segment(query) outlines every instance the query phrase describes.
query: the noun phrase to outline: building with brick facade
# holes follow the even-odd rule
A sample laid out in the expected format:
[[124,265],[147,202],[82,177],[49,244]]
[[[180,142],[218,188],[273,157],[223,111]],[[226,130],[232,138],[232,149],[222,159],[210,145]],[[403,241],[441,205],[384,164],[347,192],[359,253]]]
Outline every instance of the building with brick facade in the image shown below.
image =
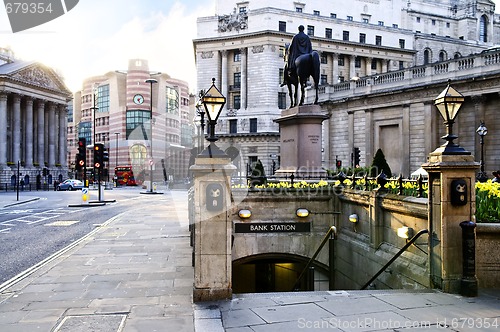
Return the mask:
[[[148,61],[143,59],[130,59],[127,70],[114,70],[100,76],[90,77],[84,80],[81,90],[74,94],[74,112],[68,122],[68,161],[74,170],[75,159],[79,138],[85,138],[88,149],[87,156],[87,164],[91,170],[92,162],[92,147],[94,142],[103,143],[109,154],[108,166],[110,178],[114,176],[114,167],[122,165],[132,165],[136,179],[140,182],[149,179],[150,162],[153,162],[154,181],[160,183],[166,180],[179,180],[187,176],[189,159],[193,133],[191,122],[193,117],[190,111],[188,86],[187,82],[173,78],[165,73],[150,71]],[[147,79],[155,79],[158,83],[146,83]],[[149,135],[152,123],[152,137]],[[151,156],[151,142],[153,147]]]

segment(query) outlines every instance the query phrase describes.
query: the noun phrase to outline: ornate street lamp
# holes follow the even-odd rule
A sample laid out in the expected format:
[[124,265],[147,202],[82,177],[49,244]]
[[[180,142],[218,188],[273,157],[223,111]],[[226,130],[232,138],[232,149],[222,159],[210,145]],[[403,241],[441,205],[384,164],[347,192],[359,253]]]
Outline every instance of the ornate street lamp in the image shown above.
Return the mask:
[[145,83],[149,83],[150,85],[150,162],[149,160],[150,166],[150,188],[149,193],[153,193],[153,166],[154,162],[153,155],[153,84],[155,84],[159,82],[155,79],[151,78],[145,80]]
[[448,85],[435,100],[434,103],[441,115],[447,128],[447,134],[441,138],[448,141],[435,151],[443,152],[441,154],[454,155],[469,154],[471,153],[465,150],[457,144],[452,141],[459,136],[454,135],[452,128],[459,110],[463,103],[465,97],[448,84]]
[[207,91],[201,98],[201,103],[206,113],[208,118],[209,130],[209,136],[207,139],[210,143],[208,147],[202,152],[200,156],[205,157],[227,157],[227,155],[214,144],[219,139],[215,135],[215,127],[218,118],[226,102],[226,98],[222,94],[215,85],[215,78],[212,78],[212,85]]
[[485,172],[484,153],[484,138],[487,134],[487,129],[483,121],[481,121],[480,125],[476,131],[480,138],[481,151],[480,162],[480,171],[477,176],[477,180],[480,182],[485,182],[489,179],[488,178]]

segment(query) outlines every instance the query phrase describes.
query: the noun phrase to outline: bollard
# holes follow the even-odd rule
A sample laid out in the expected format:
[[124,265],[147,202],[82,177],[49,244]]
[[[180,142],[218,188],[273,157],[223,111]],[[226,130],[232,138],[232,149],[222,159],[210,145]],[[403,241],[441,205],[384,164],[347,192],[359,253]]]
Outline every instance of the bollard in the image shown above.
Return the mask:
[[478,295],[478,284],[475,272],[475,231],[476,223],[472,221],[465,221],[460,223],[460,227],[462,228],[462,242],[463,264],[463,273],[461,281],[461,295],[469,297],[474,297]]

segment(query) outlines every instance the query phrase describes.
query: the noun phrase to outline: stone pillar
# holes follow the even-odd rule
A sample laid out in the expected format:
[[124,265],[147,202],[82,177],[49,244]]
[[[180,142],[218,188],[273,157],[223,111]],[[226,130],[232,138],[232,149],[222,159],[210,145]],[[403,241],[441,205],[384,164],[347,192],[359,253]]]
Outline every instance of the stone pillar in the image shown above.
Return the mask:
[[67,167],[67,156],[66,154],[67,150],[67,111],[65,105],[59,105],[59,162],[62,167]]
[[349,58],[349,64],[350,68],[349,75],[349,80],[350,80],[356,76],[355,67],[355,60],[356,56],[355,55],[351,55]]
[[209,158],[198,157],[190,168],[194,177],[195,241],[194,248],[194,279],[193,302],[208,301],[214,301],[224,299],[230,299],[232,295],[232,258],[231,253],[232,231],[232,223],[230,218],[231,200],[231,186],[230,177],[236,167],[231,164],[230,158],[223,157]]
[[279,123],[281,144],[280,152],[281,156],[280,169],[275,173],[282,174],[293,174],[296,176],[323,176],[327,173],[322,168],[322,122],[329,117],[322,113],[319,105],[309,105],[305,106],[300,106],[281,111],[281,117],[273,121]]
[[0,168],[7,166],[7,94],[3,93],[0,93]]
[[[228,74],[228,60],[227,56],[228,54],[227,50],[222,50],[224,51],[221,51],[222,58],[221,73],[221,90],[222,95],[226,96],[230,96],[228,94],[228,81],[229,83]],[[224,106],[224,110],[228,109],[227,108],[227,105],[228,103],[227,102]]]
[[475,202],[475,175],[479,166],[469,152],[464,151],[464,154],[446,155],[439,149],[429,154],[427,163],[421,165],[429,174],[429,250],[430,283],[432,287],[440,289],[448,293],[461,293],[461,281],[463,276],[462,239],[461,222],[474,220]]
[[[373,113],[373,109],[366,109],[365,112],[365,157],[364,159],[366,164],[373,159],[374,154],[373,150],[374,144],[373,145],[374,140],[374,136]],[[350,151],[354,151],[353,150],[354,145],[350,150]],[[353,121],[353,126],[354,124],[354,119]]]
[[332,84],[337,84],[338,82],[339,73],[338,58],[338,53],[333,53],[332,56]]
[[247,87],[248,89],[247,82],[247,48],[240,48],[241,58],[241,101],[240,99],[241,105],[240,109],[246,109],[247,107]]
[[44,113],[45,102],[40,99],[37,103],[37,162],[39,163],[39,167],[43,168],[45,160],[45,131],[44,133],[45,125],[45,111]]
[[365,74],[366,76],[370,76],[372,75],[372,71],[371,67],[372,59],[374,58],[368,57],[366,58],[365,59]]
[[29,168],[33,167],[33,99],[27,96],[26,101],[26,122],[25,129],[26,127],[25,138],[26,145],[25,148],[25,167]]
[[20,106],[21,102],[21,96],[14,93],[12,115],[13,113],[13,128],[12,133],[13,137],[12,141],[13,147],[12,162],[16,163],[21,160],[21,110]]
[[57,125],[55,120],[56,116],[56,109],[55,104],[51,103],[49,105],[48,117],[49,115],[48,128],[49,141],[48,150],[48,164],[51,169],[55,166],[56,150],[56,133]]

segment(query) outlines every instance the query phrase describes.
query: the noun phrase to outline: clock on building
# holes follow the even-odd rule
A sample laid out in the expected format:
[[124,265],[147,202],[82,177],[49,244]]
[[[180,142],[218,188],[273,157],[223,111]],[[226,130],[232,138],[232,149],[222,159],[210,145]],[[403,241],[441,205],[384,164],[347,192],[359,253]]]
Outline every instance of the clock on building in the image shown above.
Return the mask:
[[133,98],[133,102],[136,104],[142,104],[144,101],[144,97],[140,94],[135,94]]

